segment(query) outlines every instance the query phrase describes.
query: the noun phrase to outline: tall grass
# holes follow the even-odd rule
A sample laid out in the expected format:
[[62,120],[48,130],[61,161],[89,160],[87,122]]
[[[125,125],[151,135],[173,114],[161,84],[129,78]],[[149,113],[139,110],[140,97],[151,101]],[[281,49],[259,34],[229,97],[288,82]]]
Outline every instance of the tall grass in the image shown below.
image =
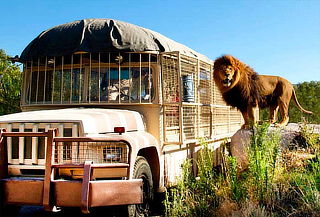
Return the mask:
[[[226,156],[226,168],[223,173],[217,174],[213,168],[214,156],[215,156],[206,143],[202,141],[202,150],[197,159],[198,172],[197,176],[194,176],[191,169],[191,161],[189,160],[182,165],[183,175],[179,180],[177,186],[168,190],[165,202],[166,212],[166,216],[191,216],[195,217],[200,216],[242,216],[246,217],[253,216],[261,217],[270,216],[289,216],[293,217],[304,216],[320,216],[320,154],[316,151],[319,146],[319,139],[311,139],[307,140],[311,148],[309,151],[315,153],[315,157],[308,160],[299,168],[289,166],[282,156],[286,149],[280,146],[280,132],[277,130],[270,130],[267,124],[254,127],[248,150],[248,156],[249,166],[247,170],[240,173],[238,170],[236,158],[230,156]],[[306,128],[301,131],[301,136],[306,136],[310,135],[310,130]]]
[[247,199],[248,194],[246,186],[244,182],[247,179],[243,178],[247,175],[243,174],[239,175],[237,169],[238,171],[237,161],[235,157],[230,156],[226,158],[227,162],[227,168],[226,172],[227,184],[228,185],[230,190],[230,194],[229,196],[232,200],[237,202],[241,202]]
[[257,198],[259,202],[265,201],[270,198],[270,194],[272,190],[272,184],[274,180],[276,168],[277,161],[279,153],[280,136],[279,132],[275,131],[268,131],[269,125],[264,123],[262,126],[254,127],[253,134],[251,140],[251,145],[249,149],[249,176],[248,181],[251,182],[252,193],[253,193],[256,200]]

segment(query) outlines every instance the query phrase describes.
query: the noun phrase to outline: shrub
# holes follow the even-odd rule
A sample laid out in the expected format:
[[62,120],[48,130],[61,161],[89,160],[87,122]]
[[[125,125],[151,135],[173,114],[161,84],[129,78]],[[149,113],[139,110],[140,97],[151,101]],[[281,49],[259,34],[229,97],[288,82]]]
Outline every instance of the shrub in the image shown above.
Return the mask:
[[217,194],[218,189],[220,189],[220,185],[222,178],[216,174],[213,170],[213,152],[208,148],[208,144],[204,141],[201,141],[202,145],[202,150],[201,150],[197,159],[198,173],[197,177],[194,176],[191,170],[191,160],[186,160],[182,166],[183,176],[177,181],[177,185],[167,190],[166,198],[164,202],[166,210],[166,216],[212,216],[214,211],[219,205],[221,198]]
[[247,197],[247,187],[245,183],[246,179],[245,176],[247,175],[245,174],[238,175],[237,170],[238,169],[237,164],[236,158],[229,156],[231,157],[227,157],[227,166],[228,164],[226,175],[228,183],[228,184],[230,187],[230,198],[235,201],[238,202],[244,201]]

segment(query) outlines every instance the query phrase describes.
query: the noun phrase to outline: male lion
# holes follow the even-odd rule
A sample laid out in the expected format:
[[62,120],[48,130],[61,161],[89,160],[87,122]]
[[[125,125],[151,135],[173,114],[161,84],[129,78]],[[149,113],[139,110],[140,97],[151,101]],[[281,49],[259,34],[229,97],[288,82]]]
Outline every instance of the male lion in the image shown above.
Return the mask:
[[283,118],[277,126],[286,126],[289,120],[288,111],[289,103],[292,96],[297,107],[303,112],[310,114],[312,114],[312,112],[306,110],[301,107],[298,101],[292,84],[282,77],[274,76],[258,75],[253,69],[232,56],[228,55],[224,55],[216,59],[214,63],[214,80],[222,94],[223,98],[228,105],[235,107],[240,110],[245,122],[242,128],[248,127],[250,123],[255,123],[254,109],[255,107],[264,108],[269,107],[270,111],[270,123],[274,124],[276,122],[278,109],[280,109],[280,113]]

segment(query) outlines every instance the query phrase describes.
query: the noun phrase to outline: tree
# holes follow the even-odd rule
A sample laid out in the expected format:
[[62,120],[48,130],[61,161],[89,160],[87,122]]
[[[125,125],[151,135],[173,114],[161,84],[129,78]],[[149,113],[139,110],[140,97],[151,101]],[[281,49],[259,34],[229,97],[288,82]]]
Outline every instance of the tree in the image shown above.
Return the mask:
[[320,122],[320,89],[320,82],[318,81],[313,81],[309,82],[305,82],[294,85],[294,86],[298,100],[299,100],[301,106],[307,110],[314,112],[311,116],[302,112],[295,106],[293,105],[294,101],[291,101],[289,112],[291,122],[300,122],[305,120],[310,123],[315,123],[319,124]]
[[0,49],[0,115],[18,112],[21,111],[20,108],[20,92],[21,88],[22,74],[19,67],[11,62],[9,58],[6,54],[4,50]]
[[[313,114],[312,115],[306,114],[300,111],[294,104],[293,100],[291,100],[289,108],[289,114],[290,122],[294,122],[296,123],[306,121],[309,123],[313,123],[318,124],[320,123],[320,87],[320,81],[310,81],[312,82],[307,82],[299,83],[295,85],[294,86],[298,100],[301,106],[305,109],[313,112]],[[268,108],[260,111],[260,119],[263,120],[268,120],[269,114]]]

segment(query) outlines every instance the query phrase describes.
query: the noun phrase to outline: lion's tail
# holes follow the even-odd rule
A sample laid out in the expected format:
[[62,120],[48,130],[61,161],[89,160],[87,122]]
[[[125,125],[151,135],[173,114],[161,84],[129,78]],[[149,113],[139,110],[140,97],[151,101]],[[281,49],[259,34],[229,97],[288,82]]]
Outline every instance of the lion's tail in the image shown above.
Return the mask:
[[313,112],[306,110],[303,108],[302,107],[299,103],[294,89],[292,91],[293,99],[297,107],[303,112],[309,114],[313,114]]

